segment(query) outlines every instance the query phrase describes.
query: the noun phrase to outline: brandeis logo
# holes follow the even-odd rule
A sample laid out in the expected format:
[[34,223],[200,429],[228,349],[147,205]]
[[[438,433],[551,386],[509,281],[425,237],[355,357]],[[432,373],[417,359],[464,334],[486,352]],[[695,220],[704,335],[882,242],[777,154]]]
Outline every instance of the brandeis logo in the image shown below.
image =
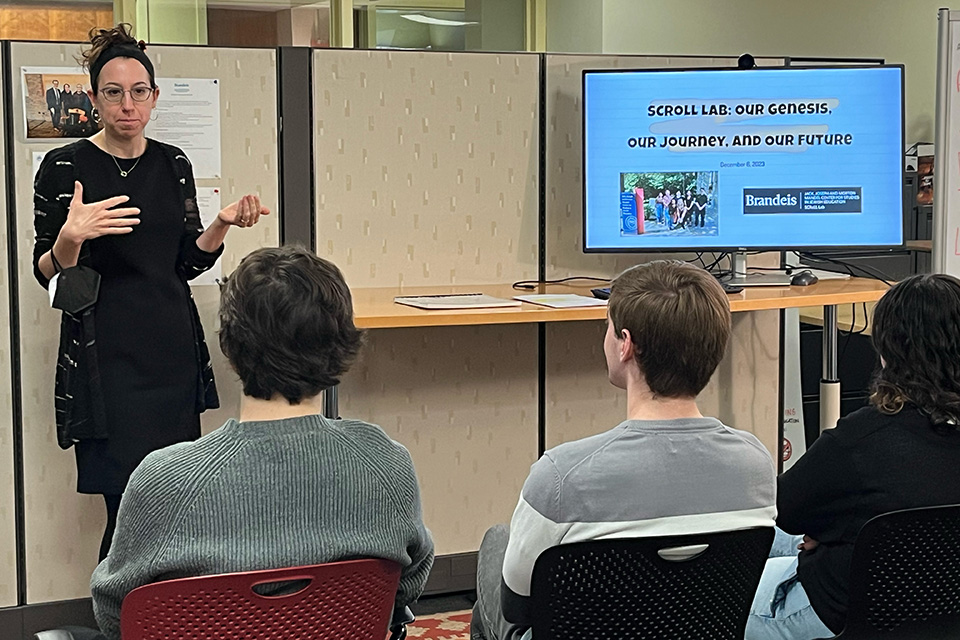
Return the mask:
[[787,194],[778,193],[772,196],[759,196],[748,193],[744,193],[744,207],[795,207],[798,203],[798,197],[793,193],[785,193]]

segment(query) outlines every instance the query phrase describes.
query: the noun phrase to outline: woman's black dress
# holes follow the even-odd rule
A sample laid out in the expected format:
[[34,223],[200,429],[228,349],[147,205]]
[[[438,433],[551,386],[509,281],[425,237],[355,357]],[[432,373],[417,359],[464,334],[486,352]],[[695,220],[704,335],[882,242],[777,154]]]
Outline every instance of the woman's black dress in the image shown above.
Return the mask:
[[108,436],[107,440],[83,440],[75,443],[79,493],[122,494],[131,473],[149,452],[175,443],[195,439],[201,434],[197,404],[199,374],[188,290],[176,271],[184,228],[183,207],[179,185],[172,167],[156,144],[150,142],[140,159],[116,159],[128,176],[122,177],[114,158],[91,142],[81,143],[76,152],[77,170],[87,204],[120,195],[130,196],[127,205],[140,208],[140,222],[130,234],[104,236],[88,241],[92,267],[102,276],[96,311],[97,350],[105,408]]

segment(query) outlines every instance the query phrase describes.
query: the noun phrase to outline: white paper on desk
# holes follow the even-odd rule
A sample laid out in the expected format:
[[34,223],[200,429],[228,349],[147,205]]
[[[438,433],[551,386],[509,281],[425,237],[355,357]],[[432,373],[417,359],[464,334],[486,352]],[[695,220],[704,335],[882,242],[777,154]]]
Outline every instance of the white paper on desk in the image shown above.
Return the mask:
[[530,303],[553,308],[598,307],[607,305],[607,300],[573,294],[530,294],[515,296],[515,299]]
[[[197,203],[199,210],[202,224],[205,229],[215,220],[221,209],[221,197],[219,188],[213,187],[197,187]],[[215,285],[217,280],[222,278],[222,257],[216,261],[213,267],[196,278],[190,281],[190,285]]]
[[155,108],[156,120],[149,123],[146,130],[148,136],[180,148],[188,157],[194,169],[194,177],[200,179],[221,178],[221,140],[220,93],[218,80],[211,78],[155,78],[161,97]]
[[513,307],[520,307],[520,302],[514,300],[499,298],[483,294],[442,294],[438,295],[414,296],[398,296],[394,298],[394,303],[430,310],[444,310],[482,308]]

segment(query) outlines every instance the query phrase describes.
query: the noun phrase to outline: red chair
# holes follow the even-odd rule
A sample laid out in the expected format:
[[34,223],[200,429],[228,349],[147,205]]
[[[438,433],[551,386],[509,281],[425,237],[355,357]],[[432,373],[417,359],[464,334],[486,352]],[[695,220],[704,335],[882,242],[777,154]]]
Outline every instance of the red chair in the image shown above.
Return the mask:
[[[384,640],[387,635],[400,575],[400,565],[383,559],[362,559],[311,566],[195,577],[152,583],[133,590],[124,599],[121,612],[121,632],[123,640],[247,640],[251,639]],[[404,624],[395,626],[391,639],[400,640],[406,636]]]

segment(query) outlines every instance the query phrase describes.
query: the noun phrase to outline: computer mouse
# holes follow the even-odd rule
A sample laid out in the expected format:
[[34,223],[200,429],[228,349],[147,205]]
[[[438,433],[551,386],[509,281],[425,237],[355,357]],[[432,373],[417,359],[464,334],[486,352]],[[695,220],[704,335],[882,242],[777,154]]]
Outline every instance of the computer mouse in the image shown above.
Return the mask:
[[791,276],[790,285],[793,286],[808,286],[817,283],[819,279],[816,275],[809,270],[803,270]]

